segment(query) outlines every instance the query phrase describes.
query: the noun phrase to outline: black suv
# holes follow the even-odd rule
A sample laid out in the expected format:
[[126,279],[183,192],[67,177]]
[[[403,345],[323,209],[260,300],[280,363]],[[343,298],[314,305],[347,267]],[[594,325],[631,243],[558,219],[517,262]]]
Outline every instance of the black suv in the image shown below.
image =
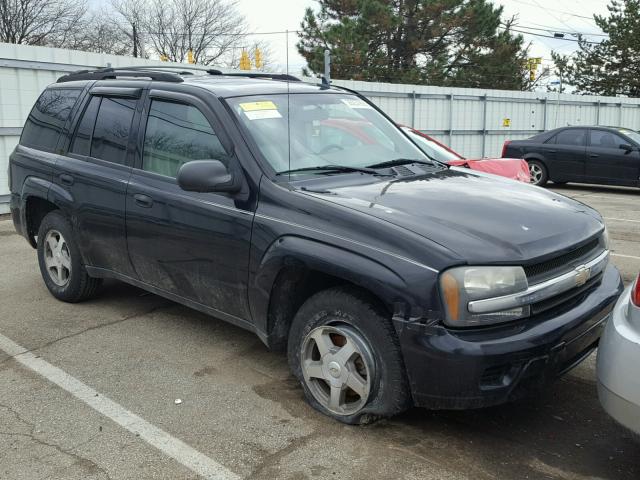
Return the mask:
[[427,157],[402,130],[366,99],[347,89],[303,83],[287,76],[225,75],[215,71],[200,75],[145,69],[103,70],[67,75],[43,92],[30,114],[10,162],[11,210],[16,229],[37,249],[41,273],[50,292],[61,301],[77,302],[95,293],[102,278],[116,278],[255,332],[270,349],[287,351],[289,363],[309,402],[320,411],[346,423],[362,423],[398,413],[412,405],[434,408],[466,408],[488,406],[511,400],[569,370],[593,351],[622,285],[618,271],[608,261],[607,237],[601,215],[581,203],[538,188],[466,169],[450,168]]
[[524,158],[529,165],[532,184],[543,186],[550,180],[557,184],[572,182],[626,186],[636,187],[640,186],[640,133],[630,129],[597,126],[587,127],[565,127],[545,132],[525,140],[506,141],[503,146],[502,158]]

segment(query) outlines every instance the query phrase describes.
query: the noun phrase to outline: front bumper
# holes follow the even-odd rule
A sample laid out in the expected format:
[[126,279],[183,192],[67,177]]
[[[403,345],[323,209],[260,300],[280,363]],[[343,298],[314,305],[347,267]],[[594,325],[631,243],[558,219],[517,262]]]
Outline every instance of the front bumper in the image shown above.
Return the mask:
[[533,319],[487,328],[468,330],[453,330],[440,325],[432,326],[395,319],[415,405],[435,409],[458,409],[477,408],[500,404],[516,399],[540,388],[577,365],[595,349],[611,311],[623,288],[622,281],[616,268],[609,264],[598,283],[565,306],[542,313]]
[[640,435],[640,378],[638,374],[640,362],[640,309],[631,306],[629,300],[631,289],[627,289],[620,298],[613,311],[611,320],[607,325],[600,344],[597,362],[598,396],[605,411],[619,423]]

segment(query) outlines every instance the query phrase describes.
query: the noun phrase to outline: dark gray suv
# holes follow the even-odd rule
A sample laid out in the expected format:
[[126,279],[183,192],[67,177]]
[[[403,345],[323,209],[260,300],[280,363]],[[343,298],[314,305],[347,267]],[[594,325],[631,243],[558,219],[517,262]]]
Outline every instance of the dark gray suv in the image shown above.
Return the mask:
[[545,190],[479,172],[450,167],[427,157],[394,123],[365,98],[347,89],[303,83],[288,76],[171,73],[164,69],[78,71],[44,90],[29,116],[20,141],[10,159],[11,209],[16,229],[36,248],[44,282],[55,298],[74,303],[94,294],[103,278],[116,278],[255,332],[270,349],[287,351],[290,365],[310,403],[320,411],[346,423],[362,423],[401,412],[412,404],[432,408],[469,408],[499,404],[545,385],[583,360],[597,346],[603,326],[623,286],[617,270],[610,264],[606,233],[601,215],[583,204]]

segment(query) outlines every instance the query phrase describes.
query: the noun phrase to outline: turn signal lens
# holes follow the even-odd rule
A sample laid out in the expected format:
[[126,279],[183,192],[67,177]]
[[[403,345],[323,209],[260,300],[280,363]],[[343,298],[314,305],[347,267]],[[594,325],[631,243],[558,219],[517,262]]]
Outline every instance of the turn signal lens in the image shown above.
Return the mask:
[[635,306],[640,307],[640,274],[639,274],[631,291],[631,301]]
[[443,293],[443,297],[447,307],[449,318],[454,321],[459,319],[459,286],[457,281],[452,274],[447,272],[442,277],[441,282]]

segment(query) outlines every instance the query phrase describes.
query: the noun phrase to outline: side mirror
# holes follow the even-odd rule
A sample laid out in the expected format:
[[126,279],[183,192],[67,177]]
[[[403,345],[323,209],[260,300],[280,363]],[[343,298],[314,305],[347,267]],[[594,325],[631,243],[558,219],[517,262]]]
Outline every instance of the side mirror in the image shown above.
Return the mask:
[[241,182],[237,175],[234,176],[220,160],[195,160],[183,164],[178,171],[177,178],[178,185],[185,191],[204,192],[235,192],[241,189]]
[[625,150],[626,152],[630,152],[634,150],[634,148],[632,145],[628,144],[622,144],[618,147],[621,149]]

